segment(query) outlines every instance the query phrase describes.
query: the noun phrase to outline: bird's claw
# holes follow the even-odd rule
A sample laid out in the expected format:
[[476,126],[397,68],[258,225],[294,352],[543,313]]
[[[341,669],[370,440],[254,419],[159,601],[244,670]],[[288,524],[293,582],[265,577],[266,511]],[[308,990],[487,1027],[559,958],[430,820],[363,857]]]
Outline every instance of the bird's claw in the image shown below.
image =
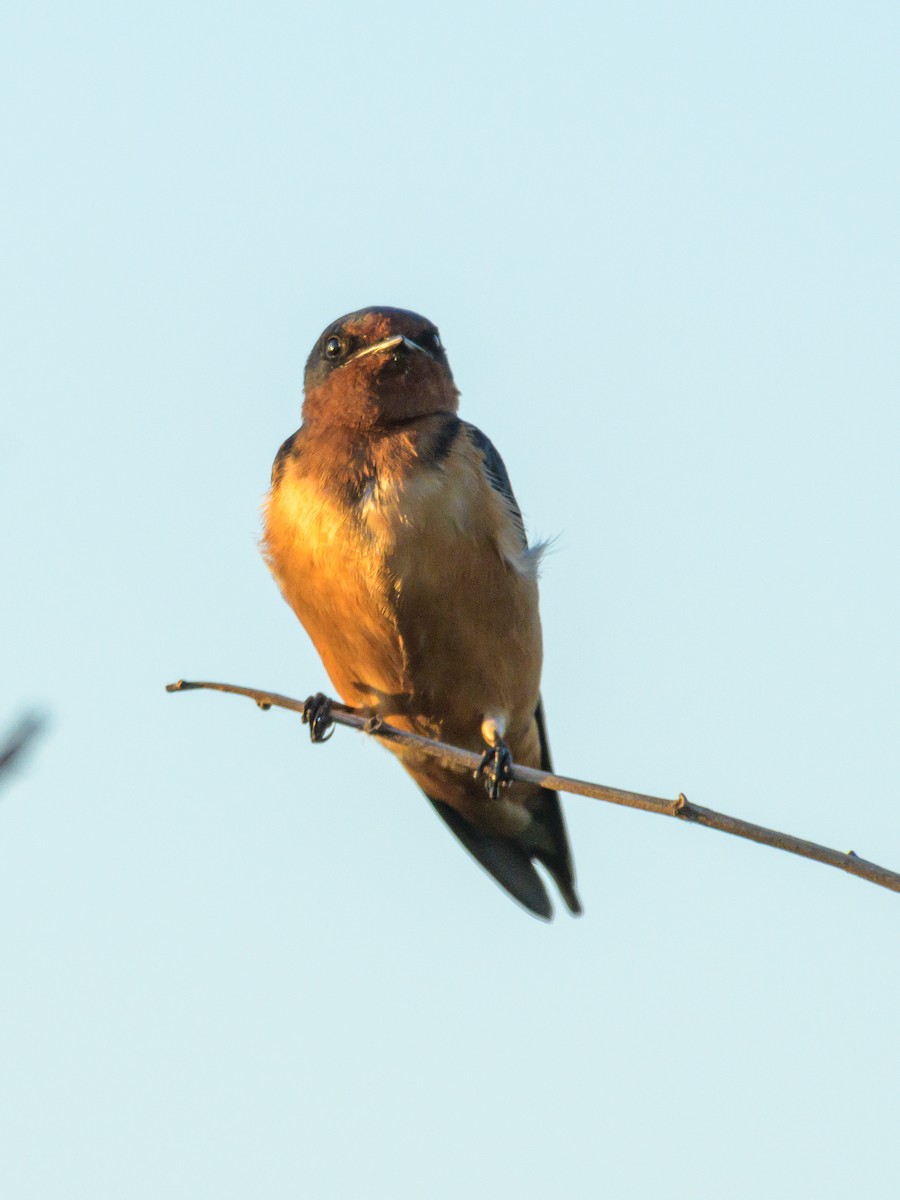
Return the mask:
[[473,774],[474,778],[483,778],[487,792],[491,800],[499,799],[501,789],[509,786],[512,779],[511,770],[513,761],[509,749],[502,740],[498,740],[495,745],[487,747],[478,766]]
[[302,722],[310,726],[310,738],[313,743],[321,743],[327,741],[333,734],[334,724],[331,713],[331,706],[329,698],[322,693],[316,693],[308,698],[303,705],[302,714]]

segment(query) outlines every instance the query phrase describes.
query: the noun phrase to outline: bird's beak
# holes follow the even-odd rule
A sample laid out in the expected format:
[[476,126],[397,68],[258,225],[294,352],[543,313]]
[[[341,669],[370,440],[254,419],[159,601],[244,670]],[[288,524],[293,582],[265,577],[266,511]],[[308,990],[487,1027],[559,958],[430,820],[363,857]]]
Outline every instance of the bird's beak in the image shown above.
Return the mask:
[[417,350],[425,353],[424,349],[411,339],[403,335],[395,335],[358,351],[349,358],[348,362],[377,352],[388,351],[402,344],[411,350]]

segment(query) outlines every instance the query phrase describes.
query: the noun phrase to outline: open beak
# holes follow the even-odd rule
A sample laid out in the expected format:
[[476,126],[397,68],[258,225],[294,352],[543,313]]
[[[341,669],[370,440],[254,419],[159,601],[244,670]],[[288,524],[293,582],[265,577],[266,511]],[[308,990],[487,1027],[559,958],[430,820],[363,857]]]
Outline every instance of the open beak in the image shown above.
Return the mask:
[[402,344],[411,350],[416,350],[425,353],[424,349],[411,339],[403,335],[395,335],[358,351],[349,358],[348,362],[377,352],[388,351]]

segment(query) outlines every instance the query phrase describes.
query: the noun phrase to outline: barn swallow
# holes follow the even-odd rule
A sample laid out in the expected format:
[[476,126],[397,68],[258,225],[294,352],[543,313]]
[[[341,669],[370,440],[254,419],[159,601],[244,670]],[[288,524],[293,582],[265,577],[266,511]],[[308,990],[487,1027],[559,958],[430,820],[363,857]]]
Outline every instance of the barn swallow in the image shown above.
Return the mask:
[[[436,325],[411,311],[373,306],[340,318],[323,331],[306,362],[302,427],[280,446],[265,507],[264,554],[285,598],[312,639],[336,690],[346,703],[407,730],[480,752],[485,780],[407,747],[388,744],[451,830],[502,887],[531,912],[549,920],[553,909],[535,860],[548,870],[572,914],[580,913],[572,860],[557,793],[507,779],[509,761],[550,771],[550,758],[540,692],[542,649],[537,577],[542,545],[530,546],[503,461],[485,434],[457,416],[459,396]],[[313,713],[312,733],[321,725]]]

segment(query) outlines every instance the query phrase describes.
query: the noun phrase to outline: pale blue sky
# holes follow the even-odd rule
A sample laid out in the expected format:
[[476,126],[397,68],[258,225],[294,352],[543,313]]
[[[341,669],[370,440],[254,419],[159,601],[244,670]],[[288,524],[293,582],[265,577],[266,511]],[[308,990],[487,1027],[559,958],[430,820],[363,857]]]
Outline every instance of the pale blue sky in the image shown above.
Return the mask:
[[327,684],[323,669],[257,556],[258,510],[276,447],[299,423],[303,361],[323,326],[342,312],[377,302],[421,310],[440,325],[468,417],[501,448],[532,533],[559,536],[542,581],[546,708],[557,767],[570,774],[692,800],[900,867],[897,489],[900,295],[900,11],[895,4],[305,6],[262,2],[251,5],[10,4],[0,26],[4,183],[2,191],[3,619],[0,726],[31,705],[48,711],[53,726],[0,804],[0,1189],[5,1198],[606,1196],[645,1199],[890,1194],[896,1187],[900,1038],[899,897],[813,864],[716,834],[573,797],[566,805],[586,917],[543,925],[524,915],[468,860],[388,754],[345,730],[315,749],[292,718],[223,696],[163,694],[178,675],[229,679],[303,695]]

